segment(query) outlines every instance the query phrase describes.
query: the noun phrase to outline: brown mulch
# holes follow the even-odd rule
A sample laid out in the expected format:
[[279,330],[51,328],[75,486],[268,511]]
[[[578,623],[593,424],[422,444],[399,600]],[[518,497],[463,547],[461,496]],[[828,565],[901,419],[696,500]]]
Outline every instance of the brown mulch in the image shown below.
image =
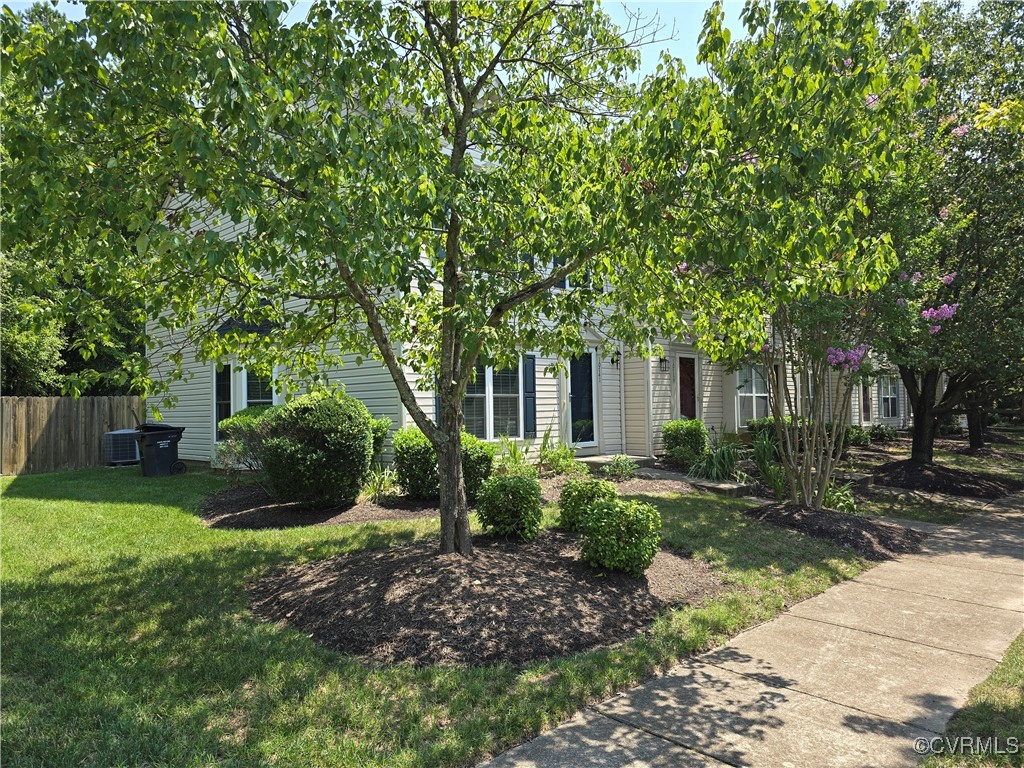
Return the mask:
[[579,560],[579,538],[574,534],[544,531],[533,542],[523,543],[476,536],[474,556],[438,555],[433,543],[362,552],[294,566],[261,579],[250,588],[254,612],[266,621],[287,623],[328,647],[377,662],[411,661],[417,665],[507,663],[514,666],[618,643],[645,629],[658,613],[671,606],[700,603],[719,592],[722,585],[706,563],[661,550],[643,578],[594,569]]
[[918,552],[925,536],[922,532],[893,523],[872,520],[854,515],[830,510],[816,511],[782,503],[773,503],[745,510],[745,514],[757,520],[797,530],[812,536],[830,540],[843,547],[853,549],[871,560],[886,560],[905,554]]
[[[670,493],[689,493],[694,491],[693,486],[681,480],[671,479],[659,479],[638,477],[629,480],[619,481],[614,481],[620,496],[650,495],[658,495]],[[572,476],[566,475],[540,478],[542,503],[557,503],[561,490]],[[595,479],[607,479],[599,474],[594,474],[589,477]]]
[[907,460],[885,463],[874,469],[873,474],[877,483],[887,486],[960,496],[965,496],[989,499],[997,499],[1024,489],[1024,482],[1010,478],[987,473],[981,473],[937,464],[927,465]]
[[200,506],[199,512],[205,524],[212,528],[256,529],[294,527],[316,525],[342,525],[390,520],[402,520],[438,517],[440,513],[436,505],[413,501],[401,496],[379,504],[367,502],[351,506],[326,509],[311,509],[301,503],[276,502],[260,485],[245,485],[226,489],[206,497]]
[[[257,529],[294,527],[316,525],[343,525],[392,520],[406,520],[439,517],[440,511],[436,504],[412,500],[405,496],[396,496],[380,502],[361,502],[349,507],[336,507],[322,510],[312,509],[300,503],[278,502],[257,484],[229,488],[209,496],[200,505],[199,513],[206,525],[213,528]],[[624,496],[648,494],[687,493],[694,489],[683,481],[637,478],[616,484],[620,494]],[[569,476],[557,476],[540,479],[542,503],[557,503],[562,488]]]

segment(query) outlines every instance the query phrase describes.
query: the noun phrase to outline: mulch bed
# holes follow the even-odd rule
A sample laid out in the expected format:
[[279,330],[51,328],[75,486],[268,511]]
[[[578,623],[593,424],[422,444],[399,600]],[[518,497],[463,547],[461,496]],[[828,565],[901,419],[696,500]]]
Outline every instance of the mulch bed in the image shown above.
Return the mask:
[[[258,485],[250,484],[231,488],[208,496],[200,506],[199,512],[206,525],[213,528],[255,529],[282,528],[316,525],[342,525],[393,520],[407,520],[440,517],[440,511],[436,504],[412,500],[405,496],[396,496],[378,503],[361,502],[349,507],[338,507],[321,510],[311,509],[300,503],[284,503],[276,501]],[[694,489],[684,481],[636,478],[616,484],[622,496],[649,494],[689,493]],[[567,475],[540,479],[542,503],[557,503],[562,488],[569,478]]]
[[997,499],[1024,489],[1024,482],[1010,478],[987,473],[980,473],[942,465],[926,465],[907,460],[886,463],[872,471],[877,483],[888,486],[959,496],[966,496],[989,499]]
[[276,501],[258,485],[245,485],[228,489],[208,496],[202,503],[199,510],[205,524],[213,528],[253,529],[282,528],[316,525],[342,525],[389,520],[402,520],[438,517],[440,513],[436,505],[413,501],[404,497],[396,497],[391,501],[380,504],[366,502],[347,507],[314,510],[300,503],[284,503]]
[[643,630],[662,611],[671,606],[700,603],[719,592],[722,585],[706,563],[661,550],[644,578],[594,569],[579,560],[579,536],[545,530],[531,543],[476,536],[474,556],[437,555],[435,543],[359,552],[295,566],[268,575],[249,588],[254,612],[267,621],[285,623],[338,651],[382,663],[409,661],[417,665],[506,663],[515,666],[619,643]]
[[893,523],[872,520],[854,515],[830,510],[815,511],[788,504],[774,503],[746,510],[745,514],[757,520],[778,526],[794,529],[815,537],[830,540],[843,547],[855,550],[870,560],[887,560],[903,554],[919,552],[925,535],[919,531]]

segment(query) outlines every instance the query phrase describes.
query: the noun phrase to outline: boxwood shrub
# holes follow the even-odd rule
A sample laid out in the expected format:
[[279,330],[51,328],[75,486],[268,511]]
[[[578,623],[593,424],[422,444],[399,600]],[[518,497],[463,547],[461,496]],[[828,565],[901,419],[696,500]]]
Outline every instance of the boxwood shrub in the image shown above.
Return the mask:
[[[394,464],[399,483],[408,495],[419,500],[435,500],[439,498],[439,479],[436,453],[428,438],[418,428],[408,427],[396,432],[393,439]],[[484,481],[490,477],[494,465],[495,450],[493,446],[467,433],[461,435],[462,451],[462,465],[468,502],[474,502]]]
[[707,427],[702,421],[695,419],[679,419],[666,422],[662,425],[662,433],[666,454],[671,455],[673,450],[679,448],[686,448],[692,456],[698,456],[705,450],[708,444],[709,435]]
[[372,418],[370,426],[372,437],[372,461],[375,465],[380,463],[383,454],[385,442],[392,423],[391,419],[387,417],[378,418]]
[[599,501],[585,515],[583,525],[582,557],[589,565],[617,570],[639,577],[649,568],[658,552],[662,522],[659,512],[652,505],[636,501],[617,500],[613,501]]
[[587,512],[600,501],[613,501],[618,498],[615,484],[608,480],[585,478],[570,478],[563,487],[559,499],[560,514],[559,525],[565,529],[575,531],[581,530],[583,520]]
[[269,410],[261,417],[266,434],[259,449],[259,456],[262,470],[271,490],[280,498],[292,501],[301,501],[317,507],[353,503],[369,473],[373,449],[370,414],[362,402],[342,393],[314,392],[297,398],[282,406]]
[[488,478],[480,488],[476,511],[484,529],[501,536],[512,537],[528,541],[533,539],[540,530],[542,517],[540,483],[535,479],[520,475],[499,475]]

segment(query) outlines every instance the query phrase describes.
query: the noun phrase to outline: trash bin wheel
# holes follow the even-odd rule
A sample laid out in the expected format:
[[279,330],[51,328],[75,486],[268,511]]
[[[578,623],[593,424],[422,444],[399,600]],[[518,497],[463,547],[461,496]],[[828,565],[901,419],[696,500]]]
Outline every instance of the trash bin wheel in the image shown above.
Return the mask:
[[182,461],[174,461],[170,466],[170,471],[171,475],[178,475],[186,473],[186,464]]

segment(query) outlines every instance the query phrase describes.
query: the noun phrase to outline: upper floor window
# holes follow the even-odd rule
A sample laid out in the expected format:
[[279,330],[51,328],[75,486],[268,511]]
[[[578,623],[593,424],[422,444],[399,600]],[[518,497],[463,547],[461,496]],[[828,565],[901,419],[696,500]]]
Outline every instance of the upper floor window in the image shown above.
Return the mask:
[[768,416],[770,412],[768,398],[768,385],[762,373],[751,365],[739,370],[737,374],[738,385],[737,390],[739,413],[739,421],[742,426],[749,420]]

